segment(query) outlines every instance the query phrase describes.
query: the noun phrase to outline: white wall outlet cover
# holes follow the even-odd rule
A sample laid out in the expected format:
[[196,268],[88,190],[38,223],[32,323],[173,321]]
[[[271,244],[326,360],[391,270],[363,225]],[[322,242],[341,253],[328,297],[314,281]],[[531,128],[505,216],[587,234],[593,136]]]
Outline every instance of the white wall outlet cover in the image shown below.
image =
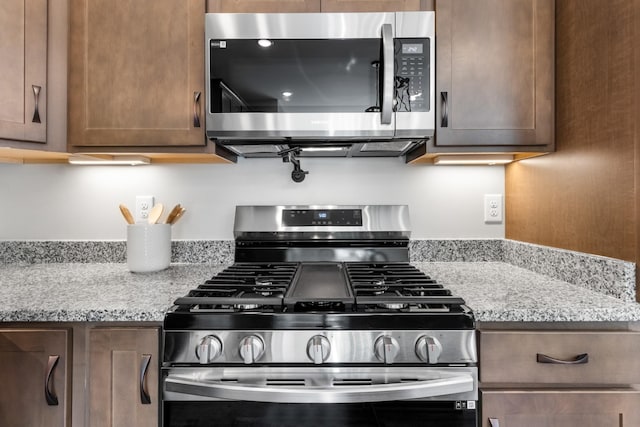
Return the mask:
[[484,223],[503,223],[503,194],[484,194]]
[[136,196],[135,211],[135,223],[143,222],[147,222],[148,218],[149,212],[154,205],[154,196]]

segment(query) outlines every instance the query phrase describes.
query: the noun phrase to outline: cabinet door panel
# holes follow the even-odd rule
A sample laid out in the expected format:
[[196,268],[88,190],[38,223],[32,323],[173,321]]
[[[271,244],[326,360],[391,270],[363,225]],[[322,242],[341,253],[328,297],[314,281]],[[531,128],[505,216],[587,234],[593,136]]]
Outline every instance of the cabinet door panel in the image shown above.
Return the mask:
[[436,146],[526,146],[549,145],[553,143],[554,123],[554,0],[515,0],[511,1],[493,0],[445,0],[436,2],[437,38]]
[[[89,423],[92,427],[111,426],[149,427],[158,425],[158,375],[159,336],[157,328],[96,328],[89,331]],[[148,394],[151,403],[143,403],[142,393]],[[148,357],[149,362],[144,377],[145,361]]]
[[[67,384],[67,331],[61,330],[0,330],[0,376],[2,383],[0,390],[0,425],[16,427],[46,427],[57,426],[62,427],[67,425],[67,400],[66,396]],[[59,356],[58,361],[49,378],[48,389],[57,400],[57,405],[49,405],[46,400],[44,391],[47,378],[49,356]]]
[[321,12],[382,12],[405,11],[411,11],[426,10],[421,8],[421,0],[321,0]]
[[634,390],[602,391],[584,391],[578,390],[556,391],[529,391],[492,390],[481,392],[482,406],[482,426],[491,426],[490,419],[498,420],[500,427],[619,427],[640,425],[640,392]]
[[[173,0],[74,0],[71,4],[69,104],[69,144],[77,146],[138,146],[205,145],[203,115],[204,95],[204,0],[177,1]],[[199,115],[200,124],[196,125],[193,114]],[[196,102],[196,93],[201,93]]]
[[306,12],[320,12],[320,0],[210,0],[207,5],[207,12],[216,13],[278,13],[283,12],[287,13]]
[[[0,5],[0,76],[0,138],[40,142],[46,142],[47,75],[47,0],[3,0]],[[36,105],[34,87],[39,88],[38,97],[38,108],[39,122],[34,120]]]

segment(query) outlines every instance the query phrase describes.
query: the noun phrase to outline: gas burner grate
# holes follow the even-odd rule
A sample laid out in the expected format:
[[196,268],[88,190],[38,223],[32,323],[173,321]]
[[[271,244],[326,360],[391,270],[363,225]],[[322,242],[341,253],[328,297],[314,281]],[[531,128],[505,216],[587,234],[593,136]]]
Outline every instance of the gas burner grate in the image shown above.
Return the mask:
[[243,311],[278,312],[283,310],[283,298],[293,279],[298,267],[298,263],[237,263],[227,268],[188,293],[187,296],[178,299],[173,303],[191,312],[214,312]]
[[450,290],[446,289],[414,266],[407,263],[346,263],[347,273],[353,288],[357,310],[364,312],[395,312],[399,313],[424,312],[448,312],[457,310],[459,305],[464,304],[464,300],[451,296]]

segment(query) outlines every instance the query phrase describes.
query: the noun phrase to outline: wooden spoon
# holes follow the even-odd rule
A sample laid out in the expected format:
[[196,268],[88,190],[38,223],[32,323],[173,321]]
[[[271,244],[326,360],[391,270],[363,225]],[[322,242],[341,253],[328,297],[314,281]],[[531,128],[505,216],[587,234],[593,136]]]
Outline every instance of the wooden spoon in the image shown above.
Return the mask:
[[185,208],[181,207],[179,211],[170,223],[171,224],[173,225],[174,224],[183,216],[186,210]]
[[151,224],[156,224],[162,214],[164,208],[162,203],[157,203],[159,204],[154,205],[152,209],[150,211],[148,217],[148,223]]
[[177,204],[170,212],[167,217],[165,221],[166,224],[172,224],[175,218],[178,214],[181,208],[181,204]]
[[134,219],[130,211],[124,204],[120,204],[119,207],[121,212],[125,219],[128,224],[134,224]]

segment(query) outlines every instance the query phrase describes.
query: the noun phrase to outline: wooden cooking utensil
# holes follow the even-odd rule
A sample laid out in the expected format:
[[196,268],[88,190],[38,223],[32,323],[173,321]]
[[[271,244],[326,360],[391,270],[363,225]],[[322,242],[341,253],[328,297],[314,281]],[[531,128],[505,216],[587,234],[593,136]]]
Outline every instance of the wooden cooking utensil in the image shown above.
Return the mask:
[[157,203],[159,204],[154,205],[152,209],[149,212],[148,219],[148,223],[151,224],[156,224],[162,214],[164,208],[162,203]]
[[120,204],[119,207],[121,212],[125,219],[128,224],[134,224],[134,219],[130,211],[124,204]]
[[175,224],[184,214],[186,210],[185,208],[181,207],[179,211],[175,216],[170,224]]
[[174,206],[174,207],[170,212],[167,217],[165,221],[166,224],[172,224],[175,218],[179,212],[181,208],[181,206],[182,205],[178,204]]

